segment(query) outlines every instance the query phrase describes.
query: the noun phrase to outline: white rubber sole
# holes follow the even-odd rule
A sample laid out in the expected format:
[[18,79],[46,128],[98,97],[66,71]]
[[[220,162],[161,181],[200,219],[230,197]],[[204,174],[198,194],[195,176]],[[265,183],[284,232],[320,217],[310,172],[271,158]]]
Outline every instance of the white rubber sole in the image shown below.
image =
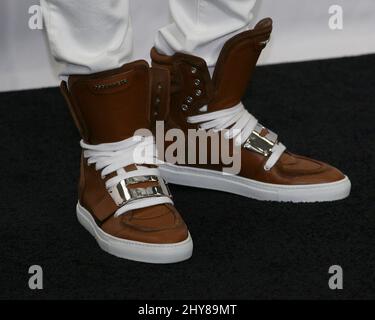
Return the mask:
[[117,238],[104,232],[95,222],[91,214],[83,207],[78,202],[76,209],[78,220],[82,225],[96,240],[101,249],[117,257],[135,261],[158,264],[177,263],[188,259],[192,256],[193,244],[190,234],[187,239],[182,242],[171,244],[152,244],[128,240]]
[[233,175],[225,175],[221,172],[212,170],[202,169],[191,167],[179,166],[166,163],[159,167],[162,174],[168,183],[174,184],[215,190],[232,193],[250,198],[265,201],[290,202],[298,203],[301,202],[321,202],[341,200],[349,196],[351,188],[350,180],[346,176],[343,180],[331,183],[304,185],[281,185],[265,183]]

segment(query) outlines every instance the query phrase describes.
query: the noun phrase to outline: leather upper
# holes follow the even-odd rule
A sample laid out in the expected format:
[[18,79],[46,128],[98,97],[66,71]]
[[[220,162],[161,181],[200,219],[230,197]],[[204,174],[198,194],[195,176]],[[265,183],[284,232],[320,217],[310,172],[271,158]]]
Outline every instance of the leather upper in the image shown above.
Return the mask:
[[95,144],[115,142],[130,138],[137,129],[150,127],[150,69],[146,61],[136,61],[117,69],[89,75],[69,76],[68,91],[64,82],[62,85],[64,95],[69,97],[68,101],[74,118],[84,140],[91,144]]
[[[266,45],[270,37],[272,29],[272,21],[269,17],[262,20],[251,30],[240,33],[225,43],[218,60],[212,79],[211,78],[205,61],[198,57],[181,53],[170,56],[159,54],[154,47],[151,52],[153,67],[167,70],[170,74],[170,84],[165,86],[170,92],[170,107],[162,107],[162,113],[157,116],[166,120],[166,130],[173,128],[181,128],[186,134],[188,129],[198,129],[197,125],[187,123],[187,117],[197,115],[203,112],[213,112],[232,107],[238,104],[243,98],[261,52]],[[269,171],[263,170],[267,158],[253,151],[241,148],[241,176],[263,182],[290,185],[327,183],[341,180],[345,177],[340,171],[322,162],[285,152],[273,168]],[[200,167],[221,171],[225,165],[222,163],[218,165],[196,165]],[[206,111],[201,111],[204,106],[208,107]]]
[[[118,69],[91,75],[70,76],[68,84],[62,81],[61,90],[68,103],[72,115],[84,141],[90,144],[99,144],[117,142],[132,137],[135,131],[139,129],[150,129],[151,71],[146,61],[136,61]],[[131,211],[117,217],[113,215],[118,208],[105,187],[105,183],[110,177],[101,178],[101,173],[82,156],[81,161],[79,185],[79,203],[90,212],[99,226],[110,235],[124,239],[148,243],[156,243],[160,244],[181,242],[188,238],[188,230],[178,211],[171,204],[162,204]],[[140,188],[153,186],[152,182],[133,184],[130,188]],[[123,169],[129,171],[138,170],[135,164]]]

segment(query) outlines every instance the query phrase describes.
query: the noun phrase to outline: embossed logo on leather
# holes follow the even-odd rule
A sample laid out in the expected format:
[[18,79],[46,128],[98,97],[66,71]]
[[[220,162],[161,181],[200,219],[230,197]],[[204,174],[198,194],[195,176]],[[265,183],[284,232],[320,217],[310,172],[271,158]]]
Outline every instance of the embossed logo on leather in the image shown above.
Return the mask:
[[100,90],[111,89],[115,88],[128,84],[128,80],[127,79],[123,79],[115,82],[102,84],[97,84],[93,87],[97,90]]

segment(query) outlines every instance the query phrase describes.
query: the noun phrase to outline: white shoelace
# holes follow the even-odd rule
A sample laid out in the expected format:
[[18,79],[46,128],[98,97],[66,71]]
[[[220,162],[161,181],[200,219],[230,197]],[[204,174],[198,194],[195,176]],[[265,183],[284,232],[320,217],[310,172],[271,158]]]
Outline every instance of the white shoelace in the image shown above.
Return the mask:
[[[237,145],[241,145],[245,143],[248,138],[257,126],[258,120],[245,109],[242,103],[239,104],[231,108],[219,111],[188,117],[187,121],[192,124],[199,124],[201,129],[219,131],[230,128],[223,136],[227,139],[233,139]],[[275,165],[286,149],[286,148],[283,144],[279,142],[272,147],[272,153],[265,164],[264,169],[268,171]]]
[[[82,140],[80,144],[84,151],[84,156],[87,160],[89,165],[94,164],[97,171],[101,171],[101,175],[103,179],[110,174],[116,172],[117,175],[107,180],[105,183],[107,189],[115,186],[124,179],[140,176],[160,176],[160,171],[156,168],[151,168],[141,165],[154,165],[158,163],[155,143],[153,137],[144,137],[136,136],[119,142],[96,145],[89,145]],[[126,204],[118,209],[115,214],[115,218],[129,211],[165,203],[173,204],[173,201],[168,197],[152,197],[141,199],[137,199]],[[136,163],[137,170],[128,172],[123,168]]]

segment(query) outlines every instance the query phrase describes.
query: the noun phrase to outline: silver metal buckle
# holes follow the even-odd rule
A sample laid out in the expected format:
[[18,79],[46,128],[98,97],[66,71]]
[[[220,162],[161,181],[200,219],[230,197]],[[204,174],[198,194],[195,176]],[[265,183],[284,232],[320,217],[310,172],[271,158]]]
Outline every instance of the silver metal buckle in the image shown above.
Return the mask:
[[[138,176],[123,180],[116,185],[107,190],[118,207],[122,207],[130,202],[138,199],[142,199],[150,197],[160,197],[164,196],[172,198],[170,191],[166,182],[161,178],[157,176]],[[157,182],[159,185],[145,188],[128,188],[128,186],[146,182]]]
[[[263,156],[268,157],[272,152],[273,147],[278,143],[278,135],[262,126],[262,125],[258,124],[254,131],[251,134],[244,144],[243,147],[248,150],[251,150],[263,155]],[[269,132],[264,136],[261,135],[263,130],[267,130]]]

